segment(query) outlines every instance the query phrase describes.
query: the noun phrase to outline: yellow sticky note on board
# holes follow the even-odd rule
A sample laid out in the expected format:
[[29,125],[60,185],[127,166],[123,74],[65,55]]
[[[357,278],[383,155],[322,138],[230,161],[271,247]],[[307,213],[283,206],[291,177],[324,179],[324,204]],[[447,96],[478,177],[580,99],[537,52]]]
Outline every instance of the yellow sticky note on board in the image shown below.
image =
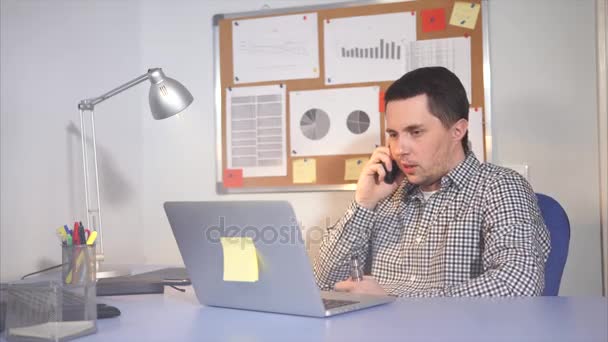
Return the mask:
[[316,183],[316,160],[312,158],[304,158],[302,159],[297,159],[293,160],[293,169],[292,167],[293,175],[293,183]]
[[223,259],[224,266],[223,281],[247,282],[257,282],[259,279],[259,273],[257,256],[257,252],[253,240],[249,237],[221,237],[220,241],[222,246],[224,261]]
[[480,10],[481,5],[476,3],[466,2],[455,2],[449,24],[452,25],[462,27],[469,29],[474,29],[475,27]]
[[358,180],[359,176],[365,165],[370,159],[366,157],[364,158],[353,158],[345,160],[345,171],[344,180]]

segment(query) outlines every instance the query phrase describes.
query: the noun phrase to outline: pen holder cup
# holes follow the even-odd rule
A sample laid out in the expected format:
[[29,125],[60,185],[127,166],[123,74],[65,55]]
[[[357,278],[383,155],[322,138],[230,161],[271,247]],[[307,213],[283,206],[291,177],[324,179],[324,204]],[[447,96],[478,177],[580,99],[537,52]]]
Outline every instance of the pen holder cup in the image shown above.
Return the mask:
[[10,284],[8,288],[8,305],[5,336],[8,341],[64,341],[96,332],[97,307],[96,300],[96,258],[95,246],[79,245],[72,246],[62,246],[62,267],[61,280],[42,281],[24,284],[20,283]]
[[[91,287],[95,290],[96,278],[96,250],[95,245],[83,245],[62,246],[62,280],[65,287],[69,289],[83,289]],[[95,293],[93,290],[93,296]]]
[[[64,312],[64,320],[73,321],[90,321],[96,326],[97,313],[96,292],[96,246],[83,244],[82,245],[62,246],[62,280]],[[66,308],[71,308],[67,312]]]

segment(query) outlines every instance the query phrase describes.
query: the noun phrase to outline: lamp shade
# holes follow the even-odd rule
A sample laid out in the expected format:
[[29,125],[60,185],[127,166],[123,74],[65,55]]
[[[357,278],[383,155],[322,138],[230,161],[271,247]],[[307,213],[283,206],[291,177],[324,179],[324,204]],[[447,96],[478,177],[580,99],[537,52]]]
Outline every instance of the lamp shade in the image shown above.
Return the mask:
[[170,117],[180,112],[189,106],[193,101],[193,96],[181,83],[171,78],[165,76],[161,69],[152,69],[148,71],[151,84],[149,92],[149,105],[154,119],[159,120]]

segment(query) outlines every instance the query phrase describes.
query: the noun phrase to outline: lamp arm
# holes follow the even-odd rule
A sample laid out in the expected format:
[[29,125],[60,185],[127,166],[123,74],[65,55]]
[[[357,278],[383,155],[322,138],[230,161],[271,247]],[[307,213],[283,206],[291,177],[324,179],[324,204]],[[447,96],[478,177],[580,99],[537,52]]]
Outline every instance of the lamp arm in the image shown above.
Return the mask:
[[108,99],[132,87],[149,79],[150,72],[148,72],[104,94],[94,98],[89,99],[81,100],[78,105],[79,109],[84,110],[93,110],[95,105]]

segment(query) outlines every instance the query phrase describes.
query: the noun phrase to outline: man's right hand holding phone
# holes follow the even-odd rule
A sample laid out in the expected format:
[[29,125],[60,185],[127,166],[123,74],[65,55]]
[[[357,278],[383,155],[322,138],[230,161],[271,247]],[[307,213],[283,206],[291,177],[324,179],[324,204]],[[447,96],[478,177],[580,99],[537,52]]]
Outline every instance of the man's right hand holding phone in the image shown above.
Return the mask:
[[378,202],[386,197],[396,190],[403,180],[405,176],[402,172],[398,172],[393,183],[388,185],[384,180],[388,172],[392,171],[394,167],[399,167],[392,163],[389,148],[383,146],[376,149],[373,153],[370,159],[361,172],[357,185],[355,200],[359,205],[370,210],[374,210]]

